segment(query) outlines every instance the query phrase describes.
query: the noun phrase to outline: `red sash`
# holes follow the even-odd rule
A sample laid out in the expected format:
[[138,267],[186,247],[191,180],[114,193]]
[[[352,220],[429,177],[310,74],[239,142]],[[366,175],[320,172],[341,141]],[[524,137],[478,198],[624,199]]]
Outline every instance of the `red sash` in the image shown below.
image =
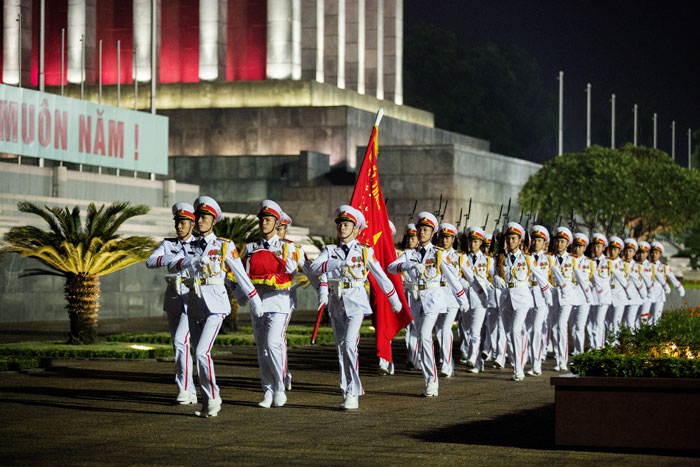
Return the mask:
[[285,272],[286,267],[286,263],[284,259],[267,250],[258,250],[246,259],[248,274],[253,284],[271,286],[277,289],[287,289],[291,287],[293,280],[293,275]]

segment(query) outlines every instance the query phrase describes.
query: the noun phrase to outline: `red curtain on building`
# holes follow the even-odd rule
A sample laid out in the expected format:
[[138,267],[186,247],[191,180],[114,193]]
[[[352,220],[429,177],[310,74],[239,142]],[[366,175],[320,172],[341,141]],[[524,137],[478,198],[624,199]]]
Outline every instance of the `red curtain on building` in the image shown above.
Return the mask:
[[183,0],[162,0],[161,15],[161,33],[160,72],[159,81],[164,83],[179,82],[199,82],[199,1]]
[[228,0],[227,33],[227,52],[226,81],[253,80],[266,80],[267,16],[267,0]]
[[102,84],[117,84],[117,41],[120,41],[120,62],[119,71],[120,77],[119,81],[123,84],[132,82],[133,44],[133,2],[121,0],[96,0],[96,18],[95,71],[99,70],[99,41],[102,40]]

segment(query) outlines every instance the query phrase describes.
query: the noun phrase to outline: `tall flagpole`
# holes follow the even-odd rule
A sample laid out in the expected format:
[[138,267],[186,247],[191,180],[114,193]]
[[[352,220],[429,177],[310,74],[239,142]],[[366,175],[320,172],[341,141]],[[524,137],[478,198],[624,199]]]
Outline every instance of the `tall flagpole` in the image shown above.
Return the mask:
[[564,72],[560,70],[558,80],[559,78],[559,108],[558,131],[558,155],[563,155],[563,96],[564,76]]
[[[40,27],[39,50],[39,88],[40,92],[44,92],[45,86],[45,67],[44,69],[45,55],[45,0],[41,0],[40,5]],[[44,167],[43,166],[43,158],[40,159],[40,166]]]
[[586,129],[586,146],[587,148],[591,146],[591,84],[587,83],[586,91],[587,97],[587,108]]
[[692,170],[692,163],[691,165],[692,155],[692,142],[691,138],[692,134],[691,128],[687,130],[688,140],[688,168]]
[[653,148],[657,150],[657,113],[653,113]]
[[62,97],[64,93],[65,66],[65,28],[62,28],[61,33],[61,71],[60,84],[61,82],[60,91]]
[[117,43],[117,102],[117,107],[121,106],[120,105],[120,51],[120,40],[118,40]]
[[611,148],[615,150],[615,94],[613,93],[611,97]]
[[633,139],[633,145],[636,146],[638,145],[638,105],[636,104],[635,103],[633,108],[634,114],[634,120]]
[[675,120],[673,120],[671,125],[672,135],[672,140],[671,155],[673,160],[675,161]]
[[99,56],[98,61],[99,59],[98,72],[99,77],[98,90],[98,101],[100,105],[102,102],[102,44],[103,40],[99,40]]

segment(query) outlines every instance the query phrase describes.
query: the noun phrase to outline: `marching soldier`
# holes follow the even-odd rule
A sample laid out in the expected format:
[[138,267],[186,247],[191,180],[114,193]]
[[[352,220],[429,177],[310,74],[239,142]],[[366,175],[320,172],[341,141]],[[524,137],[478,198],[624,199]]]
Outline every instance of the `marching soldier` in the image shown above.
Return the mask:
[[463,313],[459,322],[462,327],[462,333],[463,337],[461,351],[465,358],[467,370],[472,373],[477,373],[483,371],[484,365],[484,358],[480,351],[482,340],[482,332],[490,297],[493,293],[493,287],[491,283],[495,268],[492,258],[483,254],[481,250],[481,246],[485,237],[485,232],[479,226],[471,226],[466,229],[467,247],[468,251],[463,257],[466,264],[460,269],[465,269],[473,275],[472,287],[470,283],[468,296],[469,300],[469,310]]
[[628,304],[625,308],[622,321],[632,332],[636,331],[638,317],[640,309],[648,295],[648,287],[651,283],[645,285],[644,278],[641,272],[641,265],[634,260],[638,248],[638,244],[636,240],[632,238],[626,238],[624,241],[624,248],[622,254],[622,259],[626,276],[628,277],[631,284],[630,291],[631,296]]
[[628,272],[625,271],[624,265],[620,256],[623,246],[623,240],[616,236],[613,236],[609,239],[608,252],[610,259],[611,275],[611,286],[612,304],[608,312],[606,319],[606,334],[613,337],[615,344],[617,344],[617,335],[620,329],[623,313],[631,297],[630,288],[628,281]]
[[[531,288],[534,304],[528,313],[526,320],[527,344],[527,352],[531,367],[527,374],[533,376],[540,376],[542,369],[542,356],[546,348],[544,328],[549,309],[552,304],[551,287],[544,290],[536,283],[531,283]],[[530,230],[530,255],[531,267],[540,271],[541,275],[546,278],[550,277],[550,264],[549,257],[546,252],[545,245],[549,243],[549,233],[545,226],[535,225]]]
[[589,317],[587,325],[587,332],[591,348],[596,349],[601,349],[605,344],[605,322],[607,314],[612,302],[611,285],[612,273],[611,260],[603,254],[608,246],[608,240],[605,235],[598,233],[593,233],[591,241],[591,266],[593,271],[592,278],[594,291],[593,298],[593,303],[589,311]]
[[550,286],[545,277],[541,276],[538,270],[531,267],[530,260],[522,251],[520,247],[525,231],[519,223],[509,222],[504,233],[506,253],[498,259],[497,275],[494,279],[494,285],[501,290],[500,304],[505,328],[509,338],[508,349],[514,368],[513,381],[522,381],[525,377],[523,366],[527,349],[527,337],[525,333],[525,320],[529,311],[534,305],[533,297],[530,288],[531,281],[536,280],[544,292]]
[[460,308],[466,308],[468,304],[465,292],[454,271],[445,260],[445,251],[431,244],[431,239],[438,224],[436,217],[430,212],[420,212],[416,217],[417,236],[419,244],[415,250],[405,251],[401,257],[389,265],[388,272],[395,274],[406,273],[413,285],[411,292],[412,313],[413,317],[419,316],[417,325],[419,329],[421,360],[423,373],[426,385],[423,395],[427,397],[438,397],[438,374],[436,364],[432,337],[433,329],[440,313],[445,313],[447,306],[441,286],[441,281],[446,280],[456,297]]
[[343,397],[342,408],[346,410],[358,409],[358,399],[364,392],[359,376],[358,346],[360,329],[363,318],[372,313],[365,285],[370,271],[379,285],[387,296],[394,312],[400,312],[403,307],[391,281],[382,269],[370,246],[359,243],[356,238],[365,225],[365,219],[360,211],[348,205],[344,205],[335,210],[335,219],[340,244],[326,246],[309,268],[314,274],[322,275],[321,281],[328,283],[330,291],[329,309],[340,367],[340,385]]
[[591,282],[593,270],[591,259],[583,255],[589,243],[589,239],[587,235],[582,233],[575,233],[574,238],[571,256],[573,256],[578,274],[576,281],[578,282],[579,290],[579,298],[577,303],[573,306],[571,315],[572,325],[571,334],[573,338],[573,355],[583,353],[585,347],[586,325],[589,317],[591,304],[595,302],[594,293]]
[[[416,315],[417,307],[413,305],[413,297],[411,292],[414,285],[410,280],[410,278],[405,272],[401,274],[403,280],[404,291],[413,320],[409,323],[405,329],[407,352],[407,367],[410,369],[421,369],[419,330],[417,324],[420,317]],[[401,254],[408,250],[413,250],[418,246],[417,231],[415,224],[411,223],[406,225],[406,230],[402,244],[402,249]],[[397,253],[398,257],[402,256]]]
[[201,196],[194,202],[196,224],[201,236],[193,245],[194,256],[182,250],[169,262],[169,270],[180,272],[189,268],[191,277],[185,282],[189,289],[188,306],[187,312],[192,343],[195,348],[199,382],[203,400],[201,412],[195,414],[207,417],[216,417],[221,408],[222,400],[216,382],[211,350],[224,318],[230,313],[230,303],[224,284],[227,270],[232,272],[242,292],[249,298],[252,314],[261,313],[262,305],[260,298],[245,272],[234,243],[225,239],[217,238],[213,231],[213,226],[221,217],[221,209],[215,200],[206,196]]
[[652,302],[651,309],[652,313],[651,320],[652,324],[657,324],[662,315],[664,303],[666,299],[665,294],[671,293],[668,284],[669,280],[676,289],[681,297],[684,297],[685,291],[681,283],[677,279],[673,273],[670,266],[661,262],[660,259],[664,252],[664,245],[657,241],[651,243],[650,261],[652,266],[652,281],[654,284],[652,290]]
[[[166,276],[167,287],[165,293],[163,306],[167,316],[175,355],[175,380],[179,390],[176,400],[181,405],[197,403],[197,397],[192,375],[192,359],[190,351],[190,335],[187,311],[187,299],[189,291],[183,282],[183,278],[187,277],[187,271],[182,271],[176,274],[170,274]],[[180,202],[172,205],[173,218],[175,222],[176,238],[166,238],[145,262],[149,270],[167,266],[174,256],[183,250],[186,255],[193,254],[191,245],[194,238],[192,234],[195,218],[193,206],[188,203]]]
[[260,203],[258,215],[259,225],[262,236],[257,242],[246,245],[243,260],[246,270],[262,301],[262,316],[253,316],[252,321],[257,347],[258,359],[261,375],[261,383],[264,394],[258,405],[263,408],[282,407],[287,401],[285,379],[287,375],[286,344],[286,330],[290,319],[293,306],[292,302],[291,289],[298,263],[298,254],[293,243],[280,239],[277,234],[277,228],[283,211],[275,201],[265,200]]
[[638,243],[637,260],[640,266],[640,272],[643,280],[647,286],[647,293],[639,312],[636,325],[636,330],[643,324],[650,322],[651,315],[650,314],[653,284],[652,277],[652,266],[648,258],[651,245],[645,241],[639,241]]
[[[505,329],[498,304],[501,292],[498,288],[492,287],[488,293],[488,301],[482,334],[483,338],[482,357],[484,361],[494,361],[494,368],[501,369],[505,365],[505,361],[507,349],[507,342]],[[495,267],[495,261],[490,252],[493,235],[489,233],[485,232],[483,242],[480,249],[485,257],[490,258]],[[491,275],[489,280],[493,281],[493,275]]]

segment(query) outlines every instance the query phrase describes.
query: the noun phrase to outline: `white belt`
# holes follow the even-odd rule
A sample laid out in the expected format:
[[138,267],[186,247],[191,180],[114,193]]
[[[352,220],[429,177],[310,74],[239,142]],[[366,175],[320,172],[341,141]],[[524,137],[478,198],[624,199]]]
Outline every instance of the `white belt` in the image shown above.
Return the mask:
[[222,285],[225,283],[225,279],[222,277],[207,277],[203,278],[186,278],[182,281],[190,288],[195,284],[204,285]]
[[441,282],[435,281],[433,282],[429,282],[422,284],[418,284],[417,286],[418,290],[424,290],[436,288],[441,287]]
[[507,284],[508,288],[526,287],[530,287],[530,282],[528,281],[517,281],[519,282],[509,283]]
[[365,280],[350,280],[332,279],[327,280],[331,292],[335,294],[338,299],[341,299],[343,294],[343,289],[364,288],[365,284]]

